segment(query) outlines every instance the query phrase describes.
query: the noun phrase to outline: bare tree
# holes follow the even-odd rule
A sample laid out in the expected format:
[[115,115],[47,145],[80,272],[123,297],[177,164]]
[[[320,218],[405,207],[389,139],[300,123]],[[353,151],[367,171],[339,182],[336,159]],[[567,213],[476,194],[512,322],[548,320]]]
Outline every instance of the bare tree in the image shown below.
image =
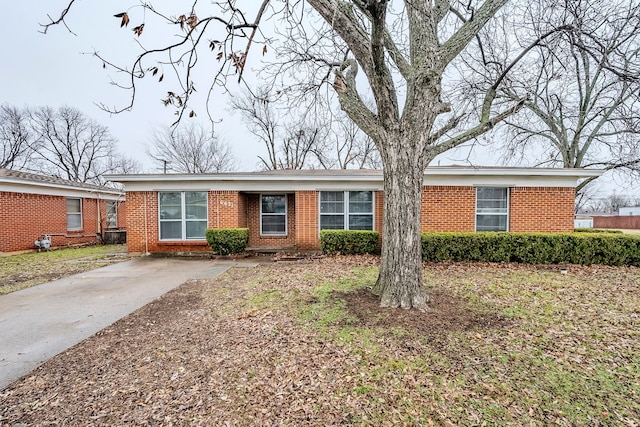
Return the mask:
[[30,120],[37,146],[33,151],[30,162],[29,170],[73,181],[103,184],[105,174],[121,172],[126,169],[130,170],[140,168],[134,161],[128,159],[116,150],[116,141],[109,132],[108,128],[90,119],[77,109],[67,106],[56,109],[48,107],[41,107],[32,111]]
[[166,128],[153,134],[152,141],[146,150],[148,155],[155,160],[167,165],[169,170],[173,172],[190,173],[214,173],[235,170],[235,158],[229,145],[220,140],[211,129],[207,129],[201,125],[190,123],[174,128]]
[[360,169],[368,168],[375,169],[380,169],[382,165],[378,151],[372,139],[361,131],[353,121],[341,113],[332,119],[332,131],[330,135],[334,142],[333,150],[328,152],[331,163],[325,161],[326,168],[353,169],[351,168]]
[[322,160],[325,156],[326,124],[318,120],[308,120],[304,110],[296,108],[289,108],[278,104],[278,99],[270,94],[268,88],[263,86],[254,91],[246,90],[242,94],[231,98],[231,104],[234,110],[240,112],[251,133],[263,142],[267,152],[267,156],[258,156],[260,167],[266,170],[288,169],[292,170],[317,167],[322,165]]
[[[552,44],[541,44],[537,49],[537,64],[530,64],[535,74],[525,73],[510,86],[505,86],[502,92],[513,99],[521,98],[523,89],[530,93],[523,112],[507,120],[513,137],[507,147],[507,158],[533,159],[538,152],[537,165],[570,168],[594,168],[610,170],[624,170],[637,174],[640,170],[640,99],[637,94],[640,89],[640,2],[627,0],[606,2],[586,0],[561,2],[541,2],[538,6],[530,5],[535,31],[538,36],[558,25],[570,26],[573,30],[559,34]],[[579,183],[578,192],[597,177]]]
[[0,168],[18,169],[23,169],[28,161],[28,152],[32,143],[32,134],[29,127],[29,114],[27,110],[8,105],[2,105],[0,108],[0,144],[2,144],[0,151]]
[[[132,94],[131,102],[115,112],[132,108],[137,81],[148,76],[154,78],[168,64],[180,77],[180,90],[169,92],[164,104],[176,106],[179,120],[184,114],[193,115],[191,101],[195,94],[194,72],[207,49],[219,60],[219,68],[209,74],[212,89],[228,83],[231,76],[242,82],[252,45],[262,45],[262,53],[269,46],[280,50],[278,70],[273,79],[298,79],[279,90],[294,88],[306,93],[329,84],[341,107],[354,123],[374,141],[382,159],[385,192],[381,267],[374,291],[380,295],[382,306],[426,309],[429,297],[422,283],[420,232],[420,204],[425,168],[435,156],[481,135],[519,110],[524,99],[495,103],[512,67],[546,37],[534,39],[516,54],[499,64],[484,64],[494,75],[493,82],[461,98],[449,91],[456,85],[448,83],[462,74],[451,71],[463,51],[483,37],[481,30],[509,0],[319,0],[248,3],[228,0],[204,4],[194,2],[184,14],[174,18],[156,10],[148,3],[142,3],[140,10],[146,13],[144,27],[141,23],[133,29],[137,38],[152,25],[151,18],[167,21],[183,29],[175,41],[138,53],[129,67],[115,66],[125,75]],[[277,23],[276,32],[285,32],[286,38],[278,41],[265,34],[267,24]],[[124,12],[118,15],[124,26],[132,20],[143,19]],[[44,27],[64,22],[69,7],[57,18]],[[376,104],[370,109],[362,100],[371,94]],[[477,73],[476,68],[467,68],[464,73]],[[113,65],[96,53],[105,65]]]

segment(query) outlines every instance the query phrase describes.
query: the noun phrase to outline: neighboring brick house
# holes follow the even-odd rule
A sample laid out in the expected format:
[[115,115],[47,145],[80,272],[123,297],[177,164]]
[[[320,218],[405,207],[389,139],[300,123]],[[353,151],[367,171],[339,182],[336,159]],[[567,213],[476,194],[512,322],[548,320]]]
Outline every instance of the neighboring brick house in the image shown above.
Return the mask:
[[0,253],[5,253],[35,249],[34,241],[48,234],[51,238],[52,247],[89,243],[95,243],[106,230],[123,230],[126,226],[126,212],[123,192],[115,189],[70,181],[19,171],[0,169]]
[[[382,230],[383,185],[382,172],[369,170],[304,170],[209,174],[114,175],[107,178],[124,184],[127,198],[128,250],[132,253],[156,253],[208,251],[204,228],[248,227],[250,231],[249,248],[295,248],[300,250],[319,249],[319,231],[326,228],[369,229]],[[600,175],[601,171],[572,169],[436,167],[425,170],[422,198],[422,231],[520,231],[573,232],[575,186],[579,179]]]

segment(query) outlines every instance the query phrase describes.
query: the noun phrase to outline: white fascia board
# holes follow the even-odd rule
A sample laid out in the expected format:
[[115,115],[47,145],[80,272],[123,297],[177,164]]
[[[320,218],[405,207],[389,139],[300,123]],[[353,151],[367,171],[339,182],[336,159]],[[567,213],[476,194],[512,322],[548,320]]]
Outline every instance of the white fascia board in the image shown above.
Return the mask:
[[[304,190],[383,190],[383,173],[342,173],[319,175],[301,171],[300,175],[286,174],[268,174],[260,175],[253,173],[199,174],[113,175],[107,177],[110,181],[124,183],[127,191],[195,191],[222,190],[252,192],[276,192]],[[510,186],[563,187],[575,187],[579,179],[602,175],[603,171],[597,170],[569,169],[507,168],[431,167],[424,172],[424,185],[451,186]]]
[[108,200],[118,200],[123,199],[125,195],[123,192],[102,190],[93,190],[76,188],[59,185],[23,182],[0,182],[0,192],[22,193],[27,194],[34,194],[55,196],[81,198],[101,199]]
[[260,180],[248,181],[196,181],[187,180],[183,181],[159,182],[125,182],[126,192],[143,191],[236,191],[256,193],[277,193],[308,190],[338,191],[353,190],[368,190],[366,191],[382,190],[383,186],[381,181],[375,182],[346,181],[338,182],[334,180],[318,182],[319,181],[277,181],[265,182]]

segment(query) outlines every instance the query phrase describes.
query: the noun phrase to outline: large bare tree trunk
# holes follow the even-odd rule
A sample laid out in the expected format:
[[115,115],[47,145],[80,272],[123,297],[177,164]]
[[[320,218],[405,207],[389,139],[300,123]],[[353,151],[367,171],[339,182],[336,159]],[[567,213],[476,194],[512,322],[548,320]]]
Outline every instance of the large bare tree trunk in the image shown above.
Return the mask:
[[381,306],[388,307],[414,308],[426,310],[429,297],[422,283],[421,241],[420,236],[421,195],[424,175],[423,155],[417,147],[399,141],[388,145],[382,154],[384,165],[384,204],[381,266],[374,292],[381,296]]

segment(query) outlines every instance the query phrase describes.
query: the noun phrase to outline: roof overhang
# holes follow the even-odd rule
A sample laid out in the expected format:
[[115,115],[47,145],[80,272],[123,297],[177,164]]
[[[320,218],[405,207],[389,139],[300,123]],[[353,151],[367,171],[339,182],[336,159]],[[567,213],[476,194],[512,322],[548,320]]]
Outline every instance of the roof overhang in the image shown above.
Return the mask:
[[[301,170],[299,171],[281,171],[203,174],[157,174],[109,175],[106,179],[124,184],[126,191],[221,190],[253,192],[316,190],[383,190],[383,171],[365,170]],[[605,171],[599,170],[571,169],[476,167],[445,167],[428,167],[424,174],[424,185],[445,186],[508,186],[575,187],[579,180],[599,176]]]
[[68,197],[92,198],[111,199],[118,199],[124,197],[124,192],[114,189],[93,189],[77,187],[61,184],[31,181],[13,177],[3,177],[0,177],[0,192],[5,192],[46,195]]

